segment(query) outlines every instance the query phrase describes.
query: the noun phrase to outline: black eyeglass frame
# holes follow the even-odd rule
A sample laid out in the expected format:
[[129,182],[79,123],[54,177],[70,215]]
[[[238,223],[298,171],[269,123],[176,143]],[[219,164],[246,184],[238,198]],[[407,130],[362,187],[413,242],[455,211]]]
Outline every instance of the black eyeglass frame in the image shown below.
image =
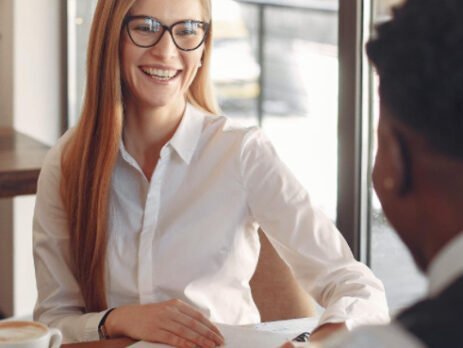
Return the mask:
[[[127,16],[124,20],[124,25],[130,38],[134,45],[143,48],[148,48],[153,47],[160,42],[164,35],[166,31],[169,33],[173,42],[177,48],[183,51],[193,51],[197,49],[206,41],[209,34],[210,23],[202,21],[196,20],[183,20],[176,22],[169,26],[165,25],[157,19],[153,17],[140,15],[138,16]],[[149,19],[154,21],[160,24],[163,29],[163,31],[157,41],[150,45],[140,45],[136,43],[131,34],[129,28],[129,22],[135,19]],[[174,37],[172,30],[175,26],[186,22],[200,24],[204,26],[204,36],[200,43],[196,47],[189,49],[185,49],[179,46]]]

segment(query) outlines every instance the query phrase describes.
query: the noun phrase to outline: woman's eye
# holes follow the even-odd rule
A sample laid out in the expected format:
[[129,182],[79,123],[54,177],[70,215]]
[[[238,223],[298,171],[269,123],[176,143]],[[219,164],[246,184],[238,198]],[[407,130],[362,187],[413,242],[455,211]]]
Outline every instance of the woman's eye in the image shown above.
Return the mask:
[[161,29],[161,25],[157,22],[147,19],[146,20],[138,22],[133,23],[133,30],[134,30],[141,33],[156,33],[160,31]]
[[199,24],[197,23],[185,23],[184,25],[180,27],[176,33],[177,35],[184,36],[196,35],[198,34]]
[[135,30],[142,32],[148,32],[153,31],[152,28],[151,28],[148,26],[138,26],[134,28],[136,29]]
[[176,33],[179,35],[185,36],[190,35],[195,35],[198,33],[195,30],[191,29],[186,29],[182,30]]

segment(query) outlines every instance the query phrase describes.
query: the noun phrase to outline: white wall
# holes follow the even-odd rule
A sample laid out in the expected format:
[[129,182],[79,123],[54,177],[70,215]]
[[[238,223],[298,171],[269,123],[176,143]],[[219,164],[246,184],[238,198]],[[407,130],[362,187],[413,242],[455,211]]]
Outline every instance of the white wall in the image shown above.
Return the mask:
[[13,200],[13,229],[14,233],[13,244],[13,282],[14,286],[13,297],[13,306],[14,310],[11,315],[18,316],[27,316],[31,314],[35,304],[37,295],[33,262],[32,249],[32,219],[35,202],[35,196],[21,196]]
[[14,0],[14,36],[15,40],[14,55],[14,125],[17,130],[30,135],[43,142],[53,144],[59,136],[60,128],[59,116],[61,109],[60,73],[61,69],[60,57],[61,51],[60,42],[61,38],[60,17],[61,7],[64,0]]
[[[61,88],[62,84],[61,67],[65,62],[61,56],[61,37],[62,33],[60,13],[65,0],[0,0],[0,32],[2,36],[0,54],[0,124],[12,126],[17,130],[50,145],[55,143],[60,134],[60,124],[62,105]],[[0,232],[2,244],[0,252],[5,249],[9,252],[0,255],[0,271],[6,269],[5,273],[0,275],[0,310],[9,316],[21,316],[28,315],[32,312],[36,297],[36,290],[32,256],[32,218],[35,196],[23,196],[8,200],[0,200]]]

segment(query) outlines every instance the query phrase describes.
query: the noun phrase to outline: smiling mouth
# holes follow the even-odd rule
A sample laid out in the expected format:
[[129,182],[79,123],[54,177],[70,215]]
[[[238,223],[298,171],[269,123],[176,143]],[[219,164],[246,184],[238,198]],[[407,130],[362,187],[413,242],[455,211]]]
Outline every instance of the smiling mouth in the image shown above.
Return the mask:
[[159,69],[153,68],[141,67],[141,71],[146,75],[154,79],[156,79],[162,81],[168,81],[173,79],[179,75],[181,71],[182,70],[171,70]]

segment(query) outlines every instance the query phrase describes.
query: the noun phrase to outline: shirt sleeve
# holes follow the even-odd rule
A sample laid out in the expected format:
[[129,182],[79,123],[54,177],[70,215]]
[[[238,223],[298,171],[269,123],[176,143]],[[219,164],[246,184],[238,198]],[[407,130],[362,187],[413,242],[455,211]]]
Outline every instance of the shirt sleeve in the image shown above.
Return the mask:
[[97,313],[84,313],[84,302],[78,285],[70,268],[69,235],[66,215],[59,192],[59,185],[61,173],[60,164],[62,138],[57,145],[51,149],[46,158],[39,177],[33,224],[33,248],[38,297],[34,312],[34,319],[61,330],[63,334],[64,342],[99,340],[98,329],[98,324],[105,312]]
[[271,143],[259,129],[253,129],[247,133],[243,141],[240,161],[243,184],[248,196],[249,209],[277,251],[289,266],[298,281],[325,310],[321,317],[319,324],[345,322],[349,329],[364,324],[386,323],[389,319],[383,283],[376,278],[368,267],[355,260],[347,243],[331,221],[320,211],[313,206],[307,192],[278,157]]
[[373,347],[378,348],[388,348],[392,347],[409,348],[425,348],[425,346],[416,338],[410,334],[397,324],[394,323],[390,325],[363,327],[348,333],[339,334],[331,337],[322,344],[320,348],[369,348]]

